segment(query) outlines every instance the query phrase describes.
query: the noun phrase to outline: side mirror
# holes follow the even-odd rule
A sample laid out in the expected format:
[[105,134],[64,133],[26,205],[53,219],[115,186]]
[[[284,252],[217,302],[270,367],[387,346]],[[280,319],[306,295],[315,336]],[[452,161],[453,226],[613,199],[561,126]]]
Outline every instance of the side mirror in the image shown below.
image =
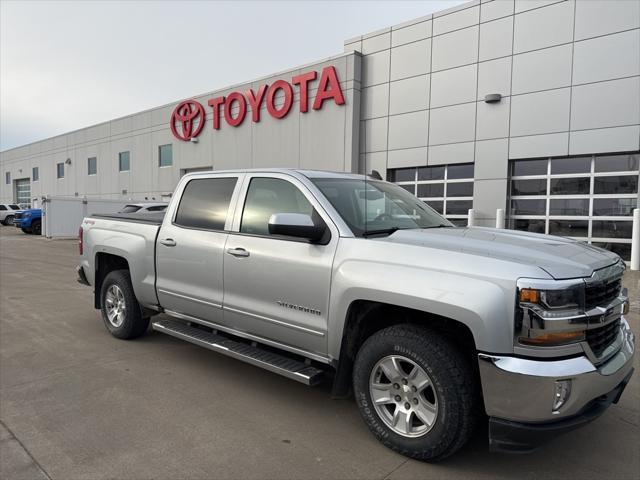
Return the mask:
[[303,214],[293,213],[278,213],[271,215],[268,223],[269,233],[273,235],[281,235],[307,239],[312,242],[317,242],[321,240],[325,233],[327,227],[323,224],[315,224],[311,216]]

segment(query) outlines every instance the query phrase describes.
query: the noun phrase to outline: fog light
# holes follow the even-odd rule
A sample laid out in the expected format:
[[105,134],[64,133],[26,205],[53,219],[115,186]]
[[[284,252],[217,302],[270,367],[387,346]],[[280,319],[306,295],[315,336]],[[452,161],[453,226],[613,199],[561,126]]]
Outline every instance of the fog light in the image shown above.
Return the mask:
[[554,397],[552,411],[554,413],[558,413],[558,411],[566,402],[569,398],[571,393],[571,380],[559,380],[555,382]]

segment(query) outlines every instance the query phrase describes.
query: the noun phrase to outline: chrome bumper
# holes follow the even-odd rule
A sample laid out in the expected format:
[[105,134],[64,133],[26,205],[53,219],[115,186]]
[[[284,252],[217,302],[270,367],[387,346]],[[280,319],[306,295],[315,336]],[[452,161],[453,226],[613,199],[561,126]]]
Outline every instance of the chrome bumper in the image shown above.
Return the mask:
[[[486,412],[489,416],[519,422],[550,422],[577,415],[593,400],[608,393],[619,385],[632,370],[634,350],[634,336],[623,316],[620,327],[621,343],[620,350],[603,364],[595,366],[586,356],[582,356],[563,360],[548,360],[544,361],[485,354],[479,354],[479,366]],[[553,406],[556,384],[558,380],[571,380],[571,392],[564,404],[554,412]]]

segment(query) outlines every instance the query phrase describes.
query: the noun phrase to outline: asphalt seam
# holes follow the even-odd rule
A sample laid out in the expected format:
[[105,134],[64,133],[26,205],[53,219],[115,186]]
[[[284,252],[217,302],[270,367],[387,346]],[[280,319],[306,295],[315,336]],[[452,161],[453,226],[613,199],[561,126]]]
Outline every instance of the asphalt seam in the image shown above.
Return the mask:
[[410,459],[408,458],[406,459],[396,467],[382,477],[384,480],[388,480],[393,473],[394,473],[406,464]]
[[21,447],[27,454],[36,466],[43,474],[47,479],[52,480],[52,478],[24,444],[7,425],[1,418],[0,420],[0,424],[8,431],[11,436]]

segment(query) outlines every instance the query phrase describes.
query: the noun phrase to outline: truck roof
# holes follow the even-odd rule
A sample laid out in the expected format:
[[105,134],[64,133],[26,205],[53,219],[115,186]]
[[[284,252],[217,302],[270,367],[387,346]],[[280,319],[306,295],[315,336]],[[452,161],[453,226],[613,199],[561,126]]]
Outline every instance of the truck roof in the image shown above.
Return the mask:
[[348,178],[361,179],[364,175],[345,172],[341,172],[320,170],[306,169],[282,168],[253,168],[251,169],[212,170],[208,171],[194,172],[186,174],[185,176],[192,176],[196,177],[201,175],[205,175],[213,173],[225,174],[232,173],[273,173],[296,174],[304,176],[308,178]]

